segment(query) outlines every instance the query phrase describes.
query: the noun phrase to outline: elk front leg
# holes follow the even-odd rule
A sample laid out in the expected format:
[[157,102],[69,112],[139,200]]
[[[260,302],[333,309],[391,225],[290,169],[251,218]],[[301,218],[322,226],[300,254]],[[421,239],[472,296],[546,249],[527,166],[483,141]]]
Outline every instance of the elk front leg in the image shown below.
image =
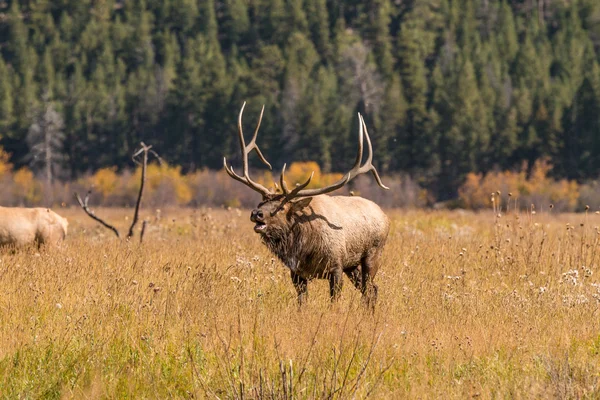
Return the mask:
[[298,303],[301,307],[306,301],[307,295],[307,279],[302,277],[294,272],[292,270],[291,275],[293,284],[297,292],[297,297]]
[[343,283],[342,276],[342,268],[337,268],[330,272],[329,276],[330,294],[332,302],[336,301],[339,297],[341,293]]

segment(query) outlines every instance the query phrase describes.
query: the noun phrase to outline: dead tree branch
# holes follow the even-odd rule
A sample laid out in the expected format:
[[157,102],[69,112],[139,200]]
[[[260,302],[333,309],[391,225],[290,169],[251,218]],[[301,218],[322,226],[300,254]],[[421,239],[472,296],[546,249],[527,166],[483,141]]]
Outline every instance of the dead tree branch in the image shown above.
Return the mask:
[[87,215],[107,228],[113,231],[118,238],[120,238],[120,235],[118,231],[114,226],[109,224],[97,216],[96,216],[94,211],[90,210],[88,206],[89,197],[91,193],[91,190],[87,192],[87,193],[83,201],[78,193],[74,193],[77,200],[82,209],[86,212]]
[[[144,189],[145,185],[148,159],[149,154],[153,155],[158,160],[159,164],[162,164],[162,160],[158,154],[152,149],[152,146],[147,146],[144,142],[140,142],[141,148],[134,153],[132,157],[134,162],[142,167],[140,185],[132,222],[127,235],[128,241],[134,234],[134,229],[139,219],[139,212]],[[121,238],[118,230],[114,226],[109,224],[97,216],[88,206],[89,197],[91,193],[90,189],[83,201],[78,193],[74,193],[76,199],[81,207],[87,215],[107,228],[114,232],[117,238]],[[142,242],[144,233],[146,226],[146,220],[144,222],[140,236],[140,243]],[[141,163],[136,159],[141,155],[142,157],[142,161]]]

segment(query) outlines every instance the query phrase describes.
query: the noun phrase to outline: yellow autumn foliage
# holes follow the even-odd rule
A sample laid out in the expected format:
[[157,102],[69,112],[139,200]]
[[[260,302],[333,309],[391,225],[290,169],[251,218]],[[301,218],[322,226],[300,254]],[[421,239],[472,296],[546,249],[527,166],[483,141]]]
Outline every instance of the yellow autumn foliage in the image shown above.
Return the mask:
[[523,165],[521,169],[516,171],[491,172],[485,175],[473,173],[468,174],[465,182],[459,189],[459,197],[464,207],[471,209],[492,208],[492,194],[500,190],[501,195],[506,196],[510,193],[515,201],[520,201],[522,207],[527,207],[538,202],[542,202],[546,205],[560,203],[563,208],[572,210],[576,207],[579,196],[579,186],[577,182],[563,179],[555,180],[548,176],[552,169],[552,165],[546,160],[537,160],[528,175],[527,170],[527,164]]
[[96,190],[101,193],[103,197],[107,197],[114,194],[119,184],[119,177],[116,172],[116,167],[108,167],[99,169],[95,174],[90,177],[90,182],[92,186]]
[[314,170],[314,175],[308,188],[316,188],[326,186],[337,181],[343,177],[343,175],[338,173],[323,173],[317,163],[313,161],[309,161],[305,162],[295,162],[291,164],[288,170],[286,170],[286,181],[289,187],[292,188],[299,184],[304,183],[310,176]]
[[14,188],[15,196],[24,199],[27,204],[35,204],[41,201],[42,195],[40,182],[36,180],[32,171],[25,167],[23,167],[14,173],[13,180],[15,186]]
[[[171,191],[175,195],[175,199],[178,205],[186,205],[193,199],[193,193],[189,185],[187,177],[181,174],[181,166],[170,166],[166,163],[160,164],[148,164],[146,173],[145,194],[151,196],[155,193],[160,190],[167,192]],[[138,189],[141,176],[141,167],[137,167],[128,184],[130,189]]]
[[0,176],[2,176],[12,171],[12,164],[9,162],[10,156],[4,149],[0,147]]

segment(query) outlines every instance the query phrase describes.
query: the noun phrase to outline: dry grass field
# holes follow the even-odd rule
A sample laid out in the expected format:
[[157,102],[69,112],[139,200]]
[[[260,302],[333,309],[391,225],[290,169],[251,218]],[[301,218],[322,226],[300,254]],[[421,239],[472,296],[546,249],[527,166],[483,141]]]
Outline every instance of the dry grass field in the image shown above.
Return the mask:
[[[270,254],[253,231],[248,210],[187,209],[163,210],[160,220],[147,209],[144,215],[150,219],[144,242],[120,242],[76,208],[57,211],[71,220],[68,240],[58,249],[6,251],[0,254],[0,397],[5,398],[188,398],[231,399],[352,398],[600,398],[600,214],[505,213],[501,214],[436,211],[388,211],[393,223],[378,276],[379,302],[374,316],[362,309],[359,294],[345,277],[341,301],[330,305],[327,281],[310,282],[308,304],[299,310],[287,269]],[[124,228],[131,210],[98,210],[98,214]]]

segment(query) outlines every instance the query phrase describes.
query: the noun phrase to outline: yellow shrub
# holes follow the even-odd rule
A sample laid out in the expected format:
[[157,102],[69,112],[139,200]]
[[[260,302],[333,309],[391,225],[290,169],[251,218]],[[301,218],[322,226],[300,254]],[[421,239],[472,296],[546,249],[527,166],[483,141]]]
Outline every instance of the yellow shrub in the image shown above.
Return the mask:
[[481,202],[485,205],[485,197],[483,191],[484,190],[480,184],[483,177],[482,174],[468,173],[465,181],[458,191],[459,197],[466,208],[476,208],[477,203]]
[[14,174],[13,178],[15,185],[15,193],[16,197],[25,199],[26,202],[30,204],[35,204],[41,200],[41,184],[36,180],[32,171],[25,167],[23,167]]
[[549,185],[549,178],[547,177],[548,173],[552,170],[552,167],[547,160],[537,160],[532,168],[530,176],[528,180],[528,190],[533,193],[545,190]]
[[9,159],[10,159],[10,155],[1,148],[0,149],[0,176],[1,176],[12,171],[12,164],[10,164]]
[[[521,207],[529,207],[531,203],[542,202],[549,204],[560,204],[562,208],[571,210],[576,207],[579,196],[579,185],[574,181],[563,180],[557,181],[548,176],[553,167],[547,160],[538,160],[534,164],[528,177],[526,164],[523,165],[519,171],[490,172],[484,176],[482,174],[468,173],[465,182],[459,189],[459,197],[465,207],[473,209],[492,207],[492,193],[499,191],[504,199],[510,193],[515,197],[511,198],[521,200]],[[494,195],[496,206],[500,206],[501,197]]]
[[[193,194],[187,180],[187,177],[181,174],[181,166],[176,166],[172,167],[164,163],[160,165],[152,163],[147,166],[146,176],[145,193],[151,196],[161,188],[165,190],[173,190],[178,204],[183,205],[187,204],[192,200]],[[129,183],[129,188],[138,190],[141,176],[141,167],[138,167],[132,176]]]
[[118,185],[119,177],[116,172],[116,167],[109,167],[100,169],[90,178],[92,186],[101,193],[104,198],[114,193]]
[[[275,183],[276,183],[274,179],[273,174],[270,170],[266,170],[261,173],[256,173],[256,179],[252,179],[261,184],[267,188],[273,191],[275,191]],[[279,182],[277,179],[277,184],[279,184]],[[225,177],[229,178],[228,176]]]
[[316,162],[310,161],[306,162],[295,162],[290,165],[288,170],[286,173],[286,180],[291,189],[293,187],[298,183],[304,183],[308,178],[314,170],[314,175],[309,187],[317,187],[321,179],[321,173],[319,165]]
[[333,183],[341,179],[344,175],[340,173],[325,173],[327,174],[322,174],[321,179],[321,185],[325,186]]

